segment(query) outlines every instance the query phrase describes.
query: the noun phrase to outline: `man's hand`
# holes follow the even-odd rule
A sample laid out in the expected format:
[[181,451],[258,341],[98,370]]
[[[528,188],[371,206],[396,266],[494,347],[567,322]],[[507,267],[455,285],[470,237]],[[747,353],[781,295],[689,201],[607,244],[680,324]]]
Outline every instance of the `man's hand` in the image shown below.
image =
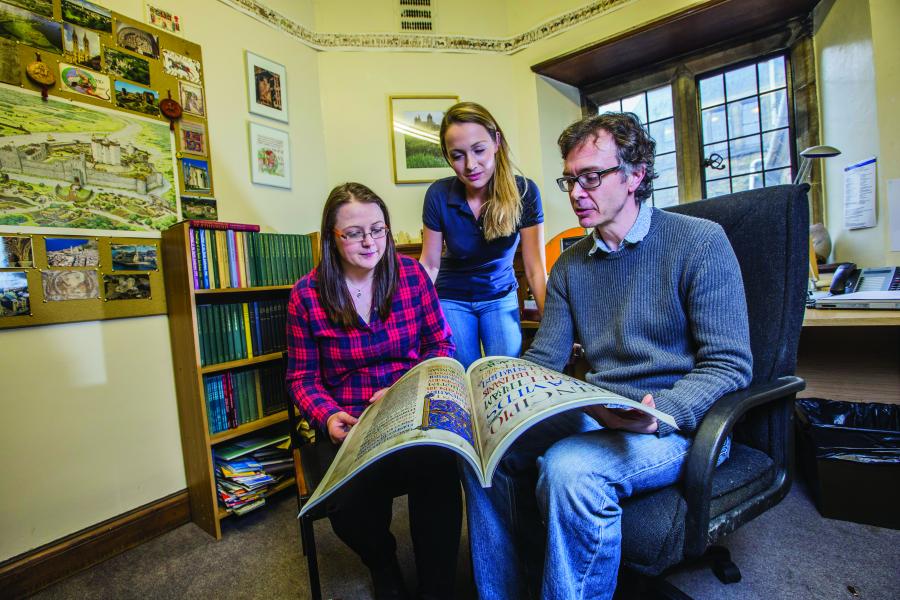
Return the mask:
[[326,424],[327,431],[333,443],[337,444],[343,442],[350,430],[359,420],[343,411],[334,414],[329,417]]
[[[639,433],[655,433],[658,428],[658,420],[647,413],[632,409],[609,408],[597,405],[586,408],[585,411],[602,425],[607,428],[624,430]],[[647,394],[643,398],[641,404],[655,408],[655,403],[651,394]]]
[[389,389],[390,388],[382,388],[374,393],[369,400],[370,404],[374,403],[382,399]]

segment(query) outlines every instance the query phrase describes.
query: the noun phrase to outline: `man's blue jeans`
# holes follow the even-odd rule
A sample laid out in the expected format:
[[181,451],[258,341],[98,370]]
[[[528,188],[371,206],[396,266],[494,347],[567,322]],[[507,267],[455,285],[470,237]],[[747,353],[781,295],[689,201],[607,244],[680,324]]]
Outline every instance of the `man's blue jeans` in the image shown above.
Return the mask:
[[[469,533],[476,586],[482,599],[513,599],[535,597],[569,599],[594,599],[611,598],[615,590],[621,550],[621,499],[672,484],[680,478],[691,439],[674,433],[662,437],[605,429],[579,409],[558,415],[532,428],[517,441],[498,467],[491,488],[482,489],[468,466],[461,469],[466,495]],[[529,553],[529,549],[543,547],[541,519],[546,525],[545,554]]]
[[517,290],[512,290],[507,295],[494,300],[473,302],[447,299],[441,299],[441,306],[452,333],[456,351],[455,357],[466,369],[473,362],[482,356],[482,345],[486,356],[507,356],[518,357],[521,351],[522,341]]

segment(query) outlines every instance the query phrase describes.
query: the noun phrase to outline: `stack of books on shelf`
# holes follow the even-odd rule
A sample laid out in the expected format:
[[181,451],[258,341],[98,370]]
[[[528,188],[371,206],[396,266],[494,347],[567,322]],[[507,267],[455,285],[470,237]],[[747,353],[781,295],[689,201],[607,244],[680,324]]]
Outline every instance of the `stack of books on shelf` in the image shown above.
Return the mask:
[[285,410],[287,406],[287,393],[285,387],[285,367],[283,362],[259,367],[227,371],[222,373],[204,375],[203,380],[207,409],[207,415],[210,435],[237,427],[260,418],[260,407],[264,416]]
[[253,437],[226,444],[220,444],[214,449],[216,488],[219,500],[228,512],[240,515],[264,505],[266,494],[272,486],[289,474],[293,468],[289,447],[289,435],[272,437]]
[[258,225],[230,223],[215,221],[190,220],[191,261],[194,289],[213,289],[292,285],[301,277],[313,268],[313,250],[310,237],[306,235],[260,233]]
[[262,300],[239,303],[213,304],[199,304],[196,306],[200,344],[201,365],[205,366],[225,362],[256,357],[286,350],[286,334],[287,298],[270,300]]

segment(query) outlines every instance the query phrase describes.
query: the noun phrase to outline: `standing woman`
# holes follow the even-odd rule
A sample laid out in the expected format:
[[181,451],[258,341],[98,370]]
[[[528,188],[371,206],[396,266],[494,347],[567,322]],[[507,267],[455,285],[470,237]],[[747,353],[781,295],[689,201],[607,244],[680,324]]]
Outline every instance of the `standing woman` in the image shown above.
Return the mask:
[[[292,399],[315,428],[330,437],[317,443],[330,452],[329,461],[366,407],[381,398],[386,390],[413,366],[428,358],[452,355],[454,348],[434,287],[419,263],[396,252],[386,205],[375,193],[360,183],[347,183],[333,188],[324,207],[321,230],[322,257],[318,267],[294,285],[288,307],[288,357],[287,380]],[[360,473],[326,505],[334,533],[358,555],[371,572],[376,598],[407,598],[407,594],[396,555],[396,541],[390,531],[393,497],[408,493],[410,528],[418,575],[418,598],[452,598],[461,525],[461,492],[453,454],[436,447],[422,447],[388,455]]]
[[483,106],[470,102],[462,102],[451,107],[442,120],[440,134],[442,153],[457,176],[436,181],[427,189],[423,212],[423,247],[420,261],[435,284],[456,345],[456,358],[466,367],[480,357],[483,345],[485,355],[519,356],[522,344],[516,279],[512,263],[520,238],[527,281],[537,303],[539,314],[543,314],[546,283],[542,205],[538,187],[530,180],[513,174],[507,142],[497,122]]

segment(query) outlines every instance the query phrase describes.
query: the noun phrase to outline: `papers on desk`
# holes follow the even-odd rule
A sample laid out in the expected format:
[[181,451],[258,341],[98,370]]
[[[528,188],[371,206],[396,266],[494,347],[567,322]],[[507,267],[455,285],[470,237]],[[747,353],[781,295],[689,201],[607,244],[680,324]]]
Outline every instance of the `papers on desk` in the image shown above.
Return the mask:
[[900,310],[900,291],[866,291],[835,295],[829,295],[815,299],[815,308],[860,309],[877,309]]

